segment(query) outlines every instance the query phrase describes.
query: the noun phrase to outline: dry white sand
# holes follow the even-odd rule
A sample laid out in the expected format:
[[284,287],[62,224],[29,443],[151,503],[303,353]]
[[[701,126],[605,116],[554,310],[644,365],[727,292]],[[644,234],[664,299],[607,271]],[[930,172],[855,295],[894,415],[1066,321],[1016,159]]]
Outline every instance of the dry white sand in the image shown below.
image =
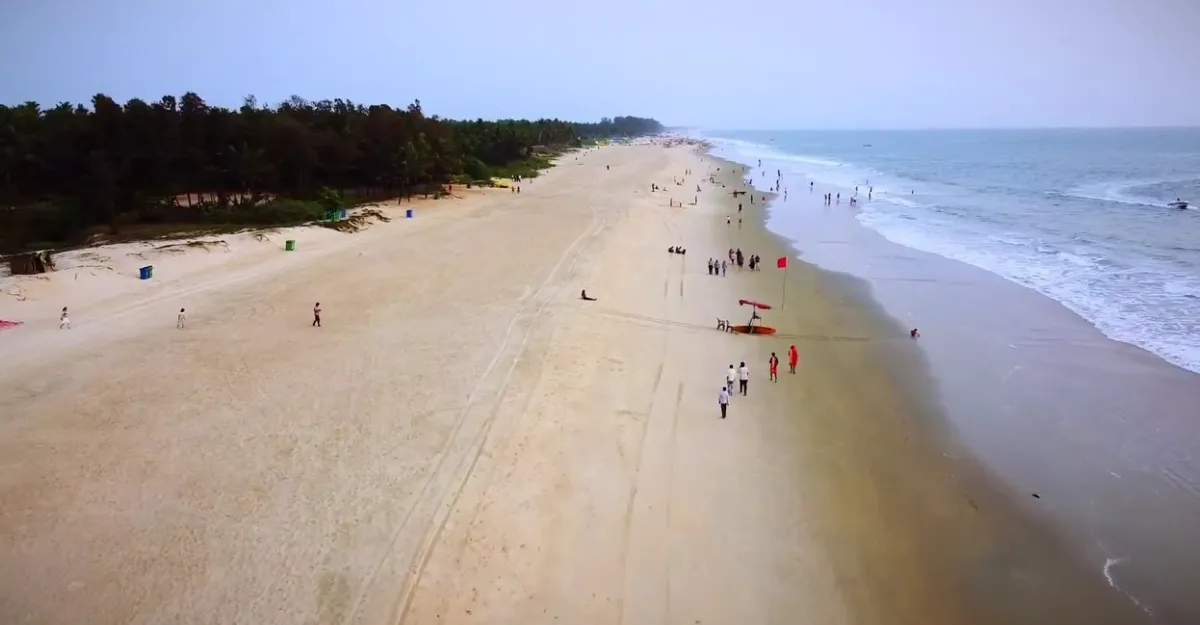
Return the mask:
[[[701,165],[688,147],[633,146],[588,151],[522,187],[521,195],[498,190],[459,200],[415,204],[418,214],[351,235],[316,229],[274,234],[268,243],[240,234],[218,249],[175,254],[129,246],[95,249],[62,264],[93,264],[49,277],[4,279],[0,317],[27,322],[0,337],[0,623],[513,623],[823,624],[846,622],[841,594],[808,520],[805,479],[791,420],[765,410],[765,371],[753,361],[752,397],[734,399],[728,420],[718,420],[716,397],[724,367],[758,352],[710,328],[716,315],[737,316],[732,283],[705,276],[712,219],[697,216],[718,209],[714,193],[687,209],[667,208],[669,192],[691,201],[690,189],[651,194],[648,187]],[[157,270],[152,282],[135,279],[147,253]],[[57,330],[57,309],[71,306],[73,330]],[[325,309],[322,329],[309,327],[316,301]],[[692,248],[687,261],[664,250],[677,243]],[[188,308],[188,328],[174,329],[180,307]],[[280,251],[286,238],[299,239],[297,253]],[[579,302],[582,287],[600,301]]]

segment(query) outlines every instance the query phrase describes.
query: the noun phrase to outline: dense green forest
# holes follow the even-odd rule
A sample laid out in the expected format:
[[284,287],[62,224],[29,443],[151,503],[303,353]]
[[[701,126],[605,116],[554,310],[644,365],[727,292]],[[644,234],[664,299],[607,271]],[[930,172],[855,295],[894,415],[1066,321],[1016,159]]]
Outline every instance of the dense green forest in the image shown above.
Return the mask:
[[339,99],[310,102],[295,96],[273,108],[249,98],[236,110],[209,105],[195,93],[165,97],[153,104],[136,98],[123,105],[104,95],[94,96],[90,106],[62,103],[48,110],[33,102],[12,107],[0,105],[0,253],[81,243],[96,233],[119,234],[182,225],[252,226],[297,223],[321,218],[330,202],[359,202],[434,190],[449,182],[489,180],[492,176],[531,175],[547,164],[544,153],[596,139],[651,134],[663,130],[657,120],[634,117],[606,118],[597,123],[575,123],[555,119],[483,121],[448,120],[425,115],[418,101],[407,107],[367,106]]

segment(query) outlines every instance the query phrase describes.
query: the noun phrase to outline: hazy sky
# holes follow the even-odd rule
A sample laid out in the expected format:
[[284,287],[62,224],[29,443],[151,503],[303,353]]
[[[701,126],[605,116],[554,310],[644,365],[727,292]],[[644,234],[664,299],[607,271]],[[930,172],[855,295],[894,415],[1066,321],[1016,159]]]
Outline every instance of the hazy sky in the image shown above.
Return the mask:
[[428,112],[450,117],[557,117],[585,120],[620,114],[653,116],[668,124],[720,128],[875,128],[1037,126],[1200,125],[1200,0],[607,0],[207,0],[200,2],[156,0],[0,0],[0,103],[86,101],[99,91],[121,100],[195,91],[211,103],[236,107],[247,93],[273,104],[294,93],[312,99],[341,97],[364,103],[405,104],[418,97]]

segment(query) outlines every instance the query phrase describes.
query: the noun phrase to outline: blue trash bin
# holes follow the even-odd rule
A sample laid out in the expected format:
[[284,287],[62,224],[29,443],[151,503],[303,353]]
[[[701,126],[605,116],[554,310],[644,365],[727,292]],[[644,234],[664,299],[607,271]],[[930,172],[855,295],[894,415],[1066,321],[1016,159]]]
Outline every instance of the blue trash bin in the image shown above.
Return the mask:
[[147,280],[153,278],[153,266],[142,266],[139,271],[139,276],[141,280]]
[[406,212],[406,218],[410,218],[409,219],[413,218],[414,214],[414,213],[413,209],[407,209]]

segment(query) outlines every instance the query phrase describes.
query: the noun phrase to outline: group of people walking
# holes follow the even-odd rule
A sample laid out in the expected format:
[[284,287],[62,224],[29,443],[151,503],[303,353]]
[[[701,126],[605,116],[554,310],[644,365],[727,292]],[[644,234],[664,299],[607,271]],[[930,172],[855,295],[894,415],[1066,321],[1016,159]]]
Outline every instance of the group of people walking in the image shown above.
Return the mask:
[[[725,380],[718,397],[718,402],[721,418],[726,419],[731,399],[735,394],[748,396],[749,369],[743,360],[736,369],[731,363],[725,375]],[[799,357],[798,351],[795,345],[790,345],[787,354],[790,374],[795,374],[798,365]],[[768,361],[769,373],[769,379],[773,382],[778,382],[778,373],[779,359],[773,351]],[[734,385],[736,381],[737,386],[736,391]]]
[[753,271],[761,269],[761,258],[757,255],[746,255],[739,249],[730,249],[728,252],[728,260],[719,260],[711,257],[708,261],[708,274],[722,276],[726,275],[729,266],[733,265],[739,268],[747,267]]

